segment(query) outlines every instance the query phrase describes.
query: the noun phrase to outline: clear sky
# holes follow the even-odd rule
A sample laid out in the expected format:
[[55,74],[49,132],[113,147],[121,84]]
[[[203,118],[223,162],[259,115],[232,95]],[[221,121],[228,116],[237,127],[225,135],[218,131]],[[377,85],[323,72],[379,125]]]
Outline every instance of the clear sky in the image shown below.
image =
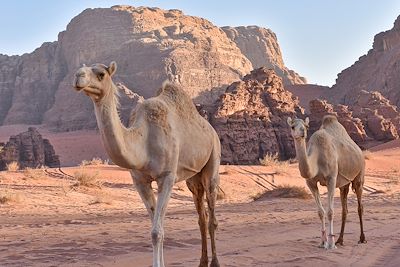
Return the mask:
[[110,0],[70,0],[66,1],[50,0],[14,0],[0,2],[0,53],[10,55],[29,53],[46,41],[55,41],[59,32],[64,30],[71,19],[86,8],[101,7],[108,7],[118,4],[159,7],[165,9],[182,9],[185,14],[203,17],[209,20],[217,26],[225,26],[256,25],[269,28],[276,33],[283,55],[286,66],[296,71],[307,78],[309,82],[322,85],[332,85],[340,71],[352,65],[361,55],[365,54],[372,46],[374,35],[380,32],[392,28],[394,21],[400,13],[400,0],[394,0],[273,0],[248,0],[244,1],[234,0],[159,0],[118,1]]

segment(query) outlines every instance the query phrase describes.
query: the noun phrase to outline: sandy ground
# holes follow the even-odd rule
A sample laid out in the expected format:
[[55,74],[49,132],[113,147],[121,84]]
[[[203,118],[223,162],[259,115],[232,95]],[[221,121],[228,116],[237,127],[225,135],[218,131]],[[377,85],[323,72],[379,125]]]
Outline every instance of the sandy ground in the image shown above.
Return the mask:
[[[326,251],[317,247],[320,234],[320,226],[313,199],[269,197],[254,202],[255,196],[278,185],[305,186],[304,180],[299,177],[297,164],[267,167],[257,166],[225,166],[221,168],[221,186],[225,193],[225,198],[218,201],[217,214],[219,225],[217,237],[217,248],[221,266],[323,266],[400,266],[400,148],[395,144],[391,147],[368,154],[366,184],[364,197],[365,211],[365,231],[368,243],[359,245],[359,228],[356,199],[354,193],[349,193],[349,212],[345,234],[345,246],[332,251]],[[150,237],[150,221],[137,193],[134,189],[129,172],[116,166],[100,165],[85,167],[84,172],[97,175],[102,187],[90,187],[76,186],[76,179],[61,178],[57,170],[49,169],[50,175],[39,170],[32,173],[22,172],[0,172],[0,195],[9,197],[10,201],[0,205],[0,266],[151,266],[152,251]],[[190,193],[183,182],[175,186],[167,213],[165,249],[166,266],[198,266],[201,248],[197,217]],[[339,234],[341,209],[338,189],[335,201],[335,232]],[[75,175],[80,167],[62,168],[68,174]],[[323,193],[324,203],[327,197]]]

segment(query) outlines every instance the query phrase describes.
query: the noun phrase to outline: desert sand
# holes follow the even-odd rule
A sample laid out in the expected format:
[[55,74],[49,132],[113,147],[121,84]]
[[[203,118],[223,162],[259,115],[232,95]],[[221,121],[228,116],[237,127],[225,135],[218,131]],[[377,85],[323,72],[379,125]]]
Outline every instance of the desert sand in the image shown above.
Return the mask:
[[[217,236],[217,247],[221,266],[314,266],[318,265],[331,266],[400,266],[400,147],[397,141],[367,155],[367,169],[364,195],[366,244],[357,244],[359,237],[359,225],[357,211],[357,203],[354,193],[349,193],[349,212],[344,239],[345,245],[331,251],[319,248],[320,225],[313,199],[285,198],[271,190],[280,185],[305,187],[305,181],[299,175],[297,163],[271,166],[221,166],[221,187],[225,193],[224,198],[218,201],[217,214],[219,225]],[[99,185],[93,187],[77,186],[75,179],[60,175],[60,171],[56,169],[34,171],[33,175],[24,171],[12,172],[0,172],[0,193],[9,197],[10,201],[0,205],[0,266],[151,266],[152,254],[150,235],[150,221],[137,193],[134,188],[128,171],[112,165],[85,166],[84,172],[98,175]],[[183,182],[175,186],[166,217],[166,227],[165,254],[166,266],[198,266],[201,247],[196,212],[189,191]],[[335,233],[340,232],[341,208],[338,189],[335,201]],[[67,167],[61,170],[73,176],[81,167]],[[257,201],[253,198],[266,191],[266,195]],[[324,203],[327,198],[322,187]]]

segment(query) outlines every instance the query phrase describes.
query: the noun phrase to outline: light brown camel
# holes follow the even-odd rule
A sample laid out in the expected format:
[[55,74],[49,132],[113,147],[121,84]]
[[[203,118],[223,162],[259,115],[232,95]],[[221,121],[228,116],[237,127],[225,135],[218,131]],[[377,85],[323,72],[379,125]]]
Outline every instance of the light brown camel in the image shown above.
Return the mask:
[[[334,204],[334,194],[335,188],[340,188],[340,193],[342,205],[342,222],[340,234],[336,244],[343,245],[343,236],[346,218],[348,212],[347,207],[347,198],[350,183],[352,183],[352,189],[356,194],[358,202],[358,210],[361,232],[359,243],[366,243],[363,228],[363,222],[362,217],[363,213],[362,196],[364,180],[365,162],[363,154],[361,150],[354,141],[350,138],[345,129],[338,121],[335,116],[328,115],[323,118],[321,128],[310,137],[307,147],[306,146],[307,130],[309,121],[308,117],[304,121],[300,119],[294,119],[288,118],[287,121],[291,129],[291,133],[294,139],[299,168],[301,176],[307,179],[307,184],[315,199],[318,209],[318,213],[322,224],[321,247],[328,249],[336,248],[335,244],[333,228]],[[321,202],[320,196],[317,184],[319,182],[322,186],[327,186],[328,192],[328,209],[327,213],[329,234],[327,239],[325,224],[325,211]]]
[[[211,266],[215,267],[219,266],[216,252],[215,237],[217,222],[215,215],[215,205],[219,181],[220,145],[219,138],[212,126],[198,113],[190,97],[181,89],[177,86],[167,82],[163,84],[156,97],[150,98],[139,103],[132,115],[130,127],[126,128],[121,122],[117,111],[118,105],[118,90],[111,77],[116,72],[117,66],[114,61],[108,66],[101,64],[95,64],[90,67],[84,66],[77,71],[74,84],[76,90],[85,92],[93,101],[98,126],[104,146],[111,160],[119,166],[129,169],[137,189],[149,213],[152,223],[151,235],[153,247],[153,267],[164,267],[163,251],[164,229],[164,219],[168,202],[170,198],[173,185],[180,181],[186,180],[187,186],[193,194],[194,203],[198,212],[202,243],[202,251],[200,266],[208,266],[207,245],[207,216],[204,204],[204,192],[208,203],[209,215],[209,222],[208,227],[211,240],[212,257]],[[151,184],[154,180],[158,186],[158,196],[156,201]]]

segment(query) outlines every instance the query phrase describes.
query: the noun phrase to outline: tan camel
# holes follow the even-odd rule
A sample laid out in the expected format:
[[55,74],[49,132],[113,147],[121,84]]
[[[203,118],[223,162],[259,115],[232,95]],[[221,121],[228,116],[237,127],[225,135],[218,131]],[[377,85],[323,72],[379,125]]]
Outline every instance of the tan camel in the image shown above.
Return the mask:
[[[110,66],[95,64],[90,67],[84,66],[77,71],[74,84],[75,89],[84,92],[93,100],[98,127],[106,150],[113,163],[130,170],[134,183],[149,213],[152,223],[151,235],[153,248],[153,267],[164,267],[163,251],[164,229],[164,219],[168,202],[170,198],[173,185],[180,181],[186,180],[187,186],[193,194],[194,203],[198,212],[202,243],[201,267],[208,266],[207,245],[207,216],[204,204],[204,192],[208,203],[209,215],[209,222],[208,227],[211,240],[212,257],[211,266],[215,267],[219,266],[216,252],[215,237],[217,222],[214,211],[219,181],[220,147],[219,138],[212,126],[198,113],[190,97],[179,87],[170,83],[164,83],[157,96],[143,101],[138,104],[132,115],[130,127],[126,128],[121,122],[117,111],[118,103],[117,88],[110,77],[116,72],[117,66],[115,62],[111,62]],[[151,184],[152,180],[158,184],[158,196],[156,201]]]
[[[334,204],[334,194],[335,188],[340,188],[340,193],[342,205],[342,222],[340,234],[336,244],[343,245],[343,236],[346,218],[348,212],[347,207],[347,198],[350,183],[352,183],[352,189],[356,193],[358,202],[358,212],[360,223],[361,233],[359,243],[366,243],[363,228],[363,222],[362,217],[363,213],[362,196],[364,180],[365,164],[364,157],[361,150],[354,141],[350,138],[345,129],[337,120],[335,116],[328,115],[323,118],[322,125],[310,138],[306,149],[307,130],[309,122],[308,117],[304,121],[300,119],[291,119],[290,117],[286,120],[291,128],[291,133],[294,139],[299,168],[301,176],[307,179],[307,184],[315,199],[318,209],[318,214],[322,224],[321,247],[328,249],[336,248],[335,244],[333,228]],[[325,218],[325,211],[321,202],[320,196],[317,184],[319,182],[322,186],[327,186],[328,192],[328,210],[327,214],[329,231],[328,239],[326,235]]]

